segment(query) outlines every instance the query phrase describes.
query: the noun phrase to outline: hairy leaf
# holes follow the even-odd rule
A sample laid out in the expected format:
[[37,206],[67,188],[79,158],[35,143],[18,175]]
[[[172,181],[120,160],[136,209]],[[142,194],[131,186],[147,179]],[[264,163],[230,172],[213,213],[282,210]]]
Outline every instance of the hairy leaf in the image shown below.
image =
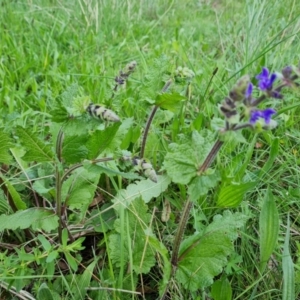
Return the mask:
[[25,229],[30,227],[34,230],[43,230],[49,232],[57,228],[58,224],[58,218],[53,211],[39,208],[30,208],[30,209],[19,211],[11,215],[0,215],[0,231],[7,230]]
[[90,159],[94,159],[98,157],[110,144],[114,138],[121,124],[119,121],[118,123],[114,123],[108,127],[101,131],[100,130],[96,130],[89,138],[87,145],[86,145],[88,149],[89,153],[88,158]]
[[191,201],[196,201],[198,200],[200,196],[206,195],[210,189],[215,187],[220,179],[219,173],[209,169],[207,173],[202,174],[196,177],[189,183],[188,188],[188,193],[190,196]]
[[21,158],[27,161],[35,161],[40,162],[53,161],[54,155],[54,154],[51,149],[50,145],[48,145],[45,141],[41,141],[31,130],[27,130],[24,128],[19,126],[16,128],[16,132],[20,139],[22,144],[25,146],[26,154]]
[[209,133],[205,131],[201,135],[196,131],[194,131],[190,139],[183,144],[171,144],[169,151],[166,156],[164,162],[163,167],[171,178],[173,182],[183,184],[187,184],[197,175],[199,167],[200,167],[207,155],[211,149],[213,136]]
[[143,180],[139,181],[139,182],[128,185],[125,190],[120,190],[116,196],[112,201],[116,204],[115,208],[117,209],[121,206],[129,206],[133,200],[141,197],[145,203],[149,202],[152,198],[157,197],[163,192],[165,191],[170,183],[170,178],[165,175],[161,176],[157,176],[159,181],[156,183],[150,180],[151,179]]
[[243,215],[239,213],[232,214],[231,212],[226,211],[223,216],[219,215],[215,216],[213,222],[208,226],[204,232],[194,235],[183,242],[180,251],[179,262],[176,277],[185,287],[192,291],[195,291],[210,285],[213,283],[213,277],[221,273],[223,268],[227,262],[227,256],[231,254],[234,250],[233,246],[233,242],[238,236],[237,229],[242,227],[244,225],[247,218]]
[[70,164],[79,162],[84,159],[87,158],[88,150],[85,144],[88,138],[87,135],[75,135],[73,136],[67,136],[64,140],[63,142],[62,153],[63,158],[66,163]]

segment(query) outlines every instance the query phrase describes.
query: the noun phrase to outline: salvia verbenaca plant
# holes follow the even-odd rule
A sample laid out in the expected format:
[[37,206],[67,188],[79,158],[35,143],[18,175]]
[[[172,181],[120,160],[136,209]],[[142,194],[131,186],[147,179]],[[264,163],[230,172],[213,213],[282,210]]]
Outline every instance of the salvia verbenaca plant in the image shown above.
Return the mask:
[[[295,81],[299,78],[300,72],[300,64],[297,66],[288,66],[283,68],[281,72],[270,73],[269,68],[263,67],[262,72],[255,77],[257,81],[257,87],[252,83],[248,74],[239,79],[218,107],[225,120],[224,127],[219,132],[219,138],[215,143],[204,161],[198,170],[199,177],[207,171],[224,143],[227,139],[227,133],[237,131],[246,128],[260,132],[260,131],[272,129],[277,126],[277,122],[272,117],[276,116],[276,111],[274,107],[275,101],[281,101],[284,97],[281,90],[286,87],[298,87],[299,83]],[[193,203],[189,198],[185,204],[174,241],[171,262],[173,266],[172,273],[174,277],[177,269],[179,258],[179,248]],[[165,298],[167,294],[168,286],[167,286],[161,299]],[[262,108],[265,100],[270,106]],[[254,96],[259,93],[258,97]]]

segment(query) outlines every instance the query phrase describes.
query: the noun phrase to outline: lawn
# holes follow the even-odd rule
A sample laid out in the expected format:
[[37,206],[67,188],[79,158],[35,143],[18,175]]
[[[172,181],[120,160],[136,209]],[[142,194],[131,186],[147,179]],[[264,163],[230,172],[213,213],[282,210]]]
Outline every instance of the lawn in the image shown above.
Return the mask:
[[293,0],[281,1],[206,1],[68,0],[64,1],[42,0],[2,0],[0,4],[0,229],[0,299],[198,299],[228,300],[233,299],[276,299],[291,300],[300,298],[300,244],[299,240],[300,180],[300,89],[300,2]]

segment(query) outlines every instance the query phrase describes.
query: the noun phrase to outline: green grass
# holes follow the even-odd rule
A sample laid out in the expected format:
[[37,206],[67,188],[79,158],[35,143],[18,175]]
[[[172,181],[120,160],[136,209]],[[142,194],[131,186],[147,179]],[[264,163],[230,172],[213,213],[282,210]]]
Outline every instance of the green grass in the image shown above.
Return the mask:
[[[216,131],[217,118],[222,118],[218,106],[241,76],[249,74],[253,83],[264,65],[274,72],[288,65],[298,65],[300,49],[300,2],[294,0],[280,1],[140,1],[132,0],[4,1],[0,2],[0,159],[1,163],[0,192],[0,298],[9,299],[23,295],[23,299],[141,299],[160,299],[169,280],[167,299],[298,299],[300,294],[299,199],[300,129],[299,88],[283,88],[284,100],[267,100],[261,107],[273,106],[277,111],[276,119],[278,126],[273,130],[256,134],[246,129],[242,131],[245,139],[225,143],[211,168],[217,172],[212,175],[196,176],[183,183],[178,179],[174,152],[181,148],[183,162],[192,160],[194,172],[204,159],[212,142],[202,130]],[[123,160],[126,155],[138,156],[146,122],[152,106],[163,100],[150,128],[144,156],[157,172],[159,179],[156,185],[133,169],[130,160]],[[198,188],[185,232],[177,274],[172,277],[170,260],[174,246],[174,239],[186,200],[191,192],[191,186]],[[225,186],[255,181],[255,187],[243,191],[241,203],[231,209],[217,206],[218,197]],[[88,98],[111,109],[122,119],[121,123],[111,124],[92,119],[83,112]],[[123,87],[113,93],[114,80],[130,61],[137,61],[136,69]],[[205,273],[198,262],[208,251],[207,259],[216,258],[221,269],[206,278],[209,282],[201,282]],[[268,233],[276,241],[266,268],[261,267],[260,257],[267,247]],[[189,68],[195,75],[192,80],[174,81],[175,71],[180,66]],[[58,221],[54,212],[60,201],[67,212],[58,230]],[[164,85],[171,78],[173,82],[166,94],[158,96]],[[108,157],[113,159],[101,164],[88,164]],[[268,227],[274,221],[274,226],[262,235],[262,226]],[[184,280],[195,276],[199,286]],[[219,284],[227,291],[218,296]],[[169,216],[167,223],[161,220],[162,213]],[[191,183],[203,177],[207,178],[206,182]],[[61,145],[59,132],[65,133]],[[223,239],[227,233],[232,242]],[[280,227],[277,237],[276,224]]]

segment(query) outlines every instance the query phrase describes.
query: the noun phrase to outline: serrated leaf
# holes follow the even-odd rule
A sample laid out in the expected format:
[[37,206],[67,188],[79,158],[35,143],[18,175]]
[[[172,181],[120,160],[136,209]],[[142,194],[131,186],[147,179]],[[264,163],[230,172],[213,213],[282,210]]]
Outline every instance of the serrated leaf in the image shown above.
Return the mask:
[[110,144],[114,138],[121,124],[122,123],[113,123],[113,124],[101,131],[99,130],[95,131],[89,138],[88,142],[86,146],[89,152],[88,158],[90,159],[94,159],[98,157]]
[[122,176],[123,178],[130,179],[139,179],[143,178],[135,173],[127,172],[123,172],[100,165],[100,163],[96,164],[92,164],[92,163],[87,162],[85,163],[84,164],[84,168],[89,172],[94,172],[94,173],[99,175],[103,173],[109,176]]
[[54,108],[54,109],[50,111],[50,113],[52,117],[52,121],[57,123],[61,123],[67,121],[69,118],[69,114],[65,107],[58,103]]
[[28,161],[35,161],[40,162],[53,161],[54,155],[52,151],[50,146],[46,142],[42,141],[31,131],[18,126],[16,129],[16,132],[20,139],[22,144],[25,146],[26,154],[21,158]]
[[115,204],[115,209],[117,209],[121,206],[129,206],[133,200],[141,197],[147,204],[152,198],[157,197],[166,190],[171,181],[169,177],[165,175],[157,176],[158,180],[157,184],[149,179],[140,181],[139,182],[128,185],[125,190],[120,190],[113,200]]
[[0,149],[0,162],[8,164],[11,162],[11,155],[9,154],[9,150],[12,145],[12,141],[10,137],[6,133],[1,130],[0,131],[0,142],[1,140]]
[[184,241],[181,246],[178,267],[176,274],[176,279],[192,292],[208,286],[213,283],[213,277],[221,273],[223,268],[227,263],[227,256],[231,254],[234,250],[233,246],[233,242],[238,236],[237,229],[244,225],[247,218],[243,215],[238,213],[234,214],[228,211],[226,211],[223,216],[219,215],[215,216],[214,220],[206,229],[204,233],[200,233],[193,236]]
[[80,209],[83,216],[86,210],[91,202],[93,198],[97,186],[96,182],[97,184],[100,174],[90,173],[86,169],[81,168],[76,170],[63,184],[62,189],[62,198],[66,205],[73,209]]
[[236,183],[232,182],[231,184],[227,184],[222,186],[220,190],[218,195],[217,206],[220,207],[237,207],[242,201],[245,194],[256,186],[256,182]]
[[118,129],[118,130],[114,137],[109,145],[109,147],[105,149],[104,153],[111,153],[116,151],[116,149],[119,149],[124,139],[127,134],[129,129],[133,126],[133,118],[128,118],[123,120],[122,119],[122,123]]
[[58,224],[58,218],[52,211],[44,209],[38,208],[30,208],[30,209],[19,211],[11,215],[0,215],[0,231],[7,230],[25,229],[30,227],[34,230],[43,230],[49,232],[57,228]]
[[218,183],[220,179],[220,177],[219,172],[217,172],[213,171],[212,173],[208,174],[201,174],[200,176],[196,176],[188,185],[188,193],[190,196],[191,201],[197,201],[200,197],[201,196],[206,195],[210,189],[215,187]]
[[197,131],[194,131],[188,141],[181,145],[177,144],[170,144],[170,150],[166,156],[163,164],[163,168],[171,178],[173,182],[183,184],[188,184],[197,174],[199,168],[208,154],[212,147],[212,142],[213,136],[209,133],[203,131],[201,136]]
[[62,153],[63,158],[66,163],[70,164],[79,162],[86,158],[87,158],[88,153],[88,149],[85,145],[88,139],[88,135],[77,135],[73,136],[67,136],[64,140],[63,142]]
[[155,101],[155,105],[163,109],[166,109],[170,111],[175,112],[179,110],[182,104],[182,101],[186,99],[186,98],[178,93],[175,92],[170,94],[168,93],[159,94],[156,98]]
[[[147,226],[150,222],[151,216],[147,211],[147,206],[141,199],[137,199],[130,204],[130,206],[121,214],[125,214],[124,218],[115,220],[115,228],[118,233],[109,236],[110,259],[118,266],[125,266],[130,260],[132,270],[137,274],[144,273],[148,273],[154,265],[156,261],[154,252],[148,241],[148,235],[152,235],[151,229]],[[129,239],[125,237],[130,237]]]
[[263,272],[274,250],[277,243],[279,231],[279,216],[277,208],[274,199],[269,187],[265,196],[260,214],[259,223],[259,228],[260,236],[259,234],[260,242],[260,271]]

